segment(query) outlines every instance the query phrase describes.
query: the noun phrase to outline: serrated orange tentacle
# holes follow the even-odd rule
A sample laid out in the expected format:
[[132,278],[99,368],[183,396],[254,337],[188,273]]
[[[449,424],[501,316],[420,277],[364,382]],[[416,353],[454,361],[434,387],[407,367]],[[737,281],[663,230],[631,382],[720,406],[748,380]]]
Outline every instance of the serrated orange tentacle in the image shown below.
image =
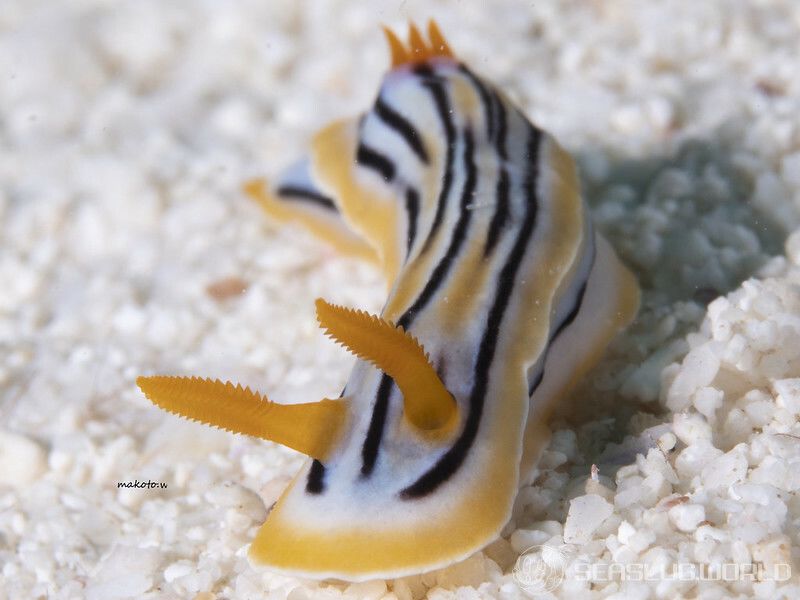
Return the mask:
[[427,432],[449,430],[457,415],[457,408],[454,400],[439,377],[419,341],[400,327],[375,315],[362,311],[329,304],[321,298],[316,300],[317,319],[327,335],[360,358],[371,363],[394,379],[403,394],[405,415],[410,423],[419,429]]
[[288,405],[276,404],[260,394],[238,384],[194,377],[151,376],[137,378],[136,383],[149,400],[164,410],[186,418],[234,432],[261,438],[279,443],[324,462],[337,442],[344,427],[347,410],[347,402],[343,400],[324,400],[312,403]]
[[452,52],[447,42],[435,21],[432,18],[428,23],[428,35],[432,47],[432,51],[435,56],[443,56],[452,58],[453,56]]
[[391,68],[394,68],[409,62],[410,57],[408,52],[398,37],[387,26],[381,26],[384,32],[390,49],[391,59]]

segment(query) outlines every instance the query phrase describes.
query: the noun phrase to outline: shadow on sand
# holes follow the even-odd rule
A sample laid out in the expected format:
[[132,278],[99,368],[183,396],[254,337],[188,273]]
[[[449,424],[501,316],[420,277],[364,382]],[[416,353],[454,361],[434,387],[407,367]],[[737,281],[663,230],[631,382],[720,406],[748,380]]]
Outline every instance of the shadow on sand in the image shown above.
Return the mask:
[[[672,362],[681,359],[688,349],[685,334],[697,329],[705,315],[705,307],[710,301],[738,287],[773,256],[782,255],[787,226],[776,213],[754,202],[756,179],[736,158],[736,148],[718,139],[705,141],[687,141],[671,156],[613,162],[594,150],[579,154],[584,189],[597,229],[606,235],[620,257],[636,275],[642,288],[642,304],[636,321],[611,344],[603,360],[564,402],[564,409],[552,421],[553,430],[566,426],[578,431],[578,443],[587,466],[596,461],[609,442],[619,443],[627,435],[636,435],[646,428],[672,420],[658,400],[661,369]],[[618,457],[620,464],[633,461],[636,455]],[[608,464],[604,473],[613,476],[614,464]]]

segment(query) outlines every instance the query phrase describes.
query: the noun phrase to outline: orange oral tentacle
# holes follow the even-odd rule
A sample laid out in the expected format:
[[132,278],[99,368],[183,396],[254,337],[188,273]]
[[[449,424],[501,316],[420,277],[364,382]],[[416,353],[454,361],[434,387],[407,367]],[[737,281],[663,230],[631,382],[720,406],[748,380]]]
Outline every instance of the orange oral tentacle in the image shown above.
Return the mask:
[[322,461],[326,460],[338,441],[344,427],[347,410],[347,402],[342,400],[327,400],[303,404],[285,405],[272,402],[262,395],[238,384],[194,377],[151,376],[137,378],[137,384],[149,400],[164,410],[186,418],[227,430],[276,442]]

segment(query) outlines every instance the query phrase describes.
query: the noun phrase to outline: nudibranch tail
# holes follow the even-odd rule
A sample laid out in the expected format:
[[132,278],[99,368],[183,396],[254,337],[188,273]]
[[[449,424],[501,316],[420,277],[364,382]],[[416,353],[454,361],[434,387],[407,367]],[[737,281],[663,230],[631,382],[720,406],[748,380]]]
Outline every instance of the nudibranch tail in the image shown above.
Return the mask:
[[428,24],[428,34],[430,45],[426,44],[418,28],[413,23],[409,23],[409,48],[406,48],[397,36],[384,25],[383,29],[389,45],[391,56],[391,69],[410,63],[419,63],[434,57],[442,57],[453,58],[453,55],[444,37],[435,22],[431,19]]
[[148,399],[162,409],[186,418],[234,432],[253,436],[276,442],[319,460],[325,460],[337,442],[345,424],[347,409],[347,401],[325,399],[319,402],[289,405],[276,404],[260,394],[238,384],[194,377],[152,376],[137,378],[137,384]]
[[343,223],[333,201],[316,190],[310,189],[307,182],[302,185],[285,185],[279,188],[276,195],[269,191],[265,179],[257,178],[245,182],[242,186],[242,191],[253,200],[270,216],[280,222],[299,222],[315,235],[333,246],[341,253],[368,261],[379,265],[379,258],[374,248],[353,232]]
[[422,345],[412,335],[390,322],[367,312],[329,304],[321,298],[316,301],[317,318],[326,334],[358,357],[371,363],[391,377],[403,393],[405,414],[409,422],[419,429],[428,432],[439,430],[446,431],[455,423],[458,411],[454,400],[431,363]]

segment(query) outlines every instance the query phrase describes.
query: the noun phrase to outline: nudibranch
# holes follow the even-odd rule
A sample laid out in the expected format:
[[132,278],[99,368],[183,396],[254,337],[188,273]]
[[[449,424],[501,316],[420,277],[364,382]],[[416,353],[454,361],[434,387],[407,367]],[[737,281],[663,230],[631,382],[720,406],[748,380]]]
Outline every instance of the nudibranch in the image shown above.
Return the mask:
[[314,137],[309,155],[290,168],[272,187],[262,180],[248,182],[244,188],[274,219],[297,222],[343,251],[378,263],[388,282],[389,294],[380,316],[317,301],[317,319],[328,335],[359,357],[339,398],[304,404],[279,405],[244,387],[205,379],[159,376],[138,378],[138,385],[152,402],[171,412],[225,429],[278,442],[306,454],[310,458],[274,506],[249,549],[250,560],[285,573],[353,581],[403,576],[442,567],[464,558],[496,539],[509,519],[517,490],[529,475],[547,438],[546,418],[567,389],[598,360],[610,340],[634,318],[640,298],[635,280],[591,224],[572,157],[549,135],[531,123],[506,96],[455,58],[434,22],[429,23],[427,42],[412,24],[407,47],[386,29],[393,63],[371,107],[362,114],[330,124]]

